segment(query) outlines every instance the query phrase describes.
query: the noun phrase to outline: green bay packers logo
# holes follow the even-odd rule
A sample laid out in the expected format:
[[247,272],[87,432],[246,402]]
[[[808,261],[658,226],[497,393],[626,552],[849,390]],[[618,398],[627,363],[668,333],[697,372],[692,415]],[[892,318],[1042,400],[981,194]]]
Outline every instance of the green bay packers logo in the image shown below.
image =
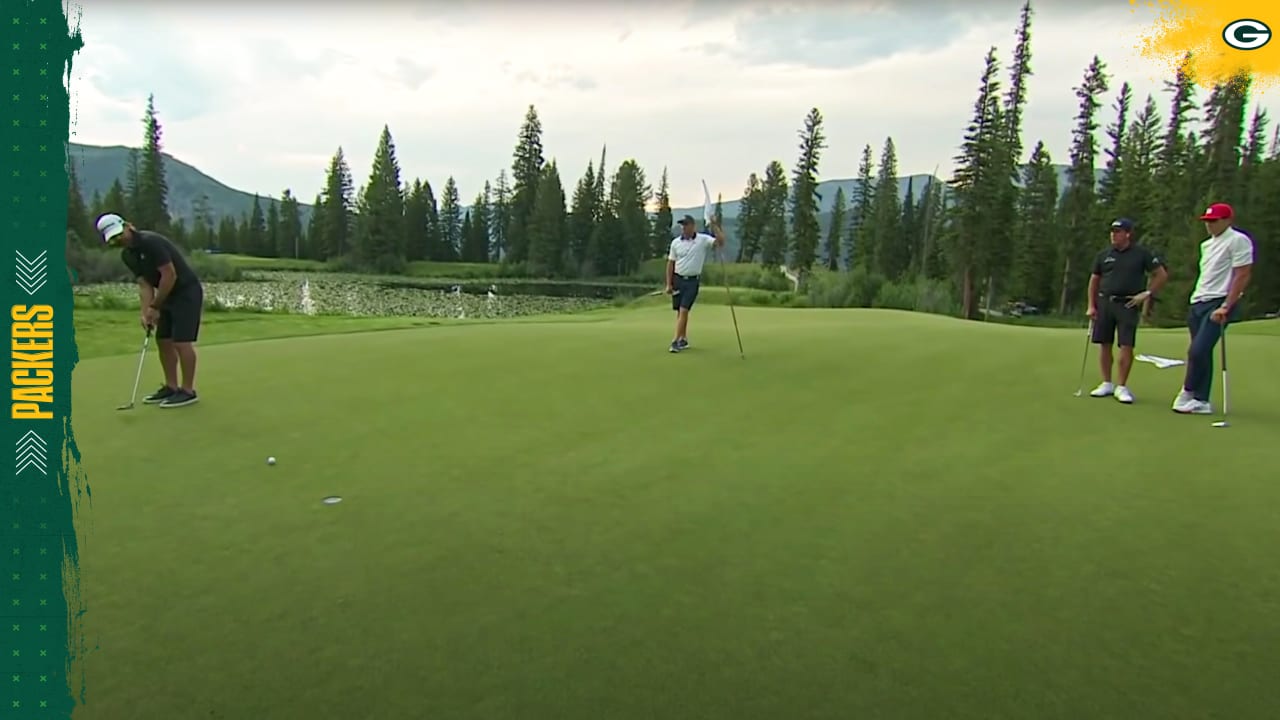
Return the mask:
[[1271,41],[1272,32],[1268,25],[1259,20],[1251,19],[1240,19],[1231,23],[1224,28],[1222,38],[1228,46],[1238,50],[1257,50],[1267,45]]

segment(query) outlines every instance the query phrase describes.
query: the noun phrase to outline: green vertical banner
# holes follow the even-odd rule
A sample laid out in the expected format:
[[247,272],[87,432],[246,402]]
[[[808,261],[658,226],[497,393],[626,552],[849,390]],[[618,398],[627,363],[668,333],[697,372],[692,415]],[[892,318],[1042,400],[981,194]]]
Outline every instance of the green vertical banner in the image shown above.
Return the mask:
[[72,487],[74,446],[71,434],[71,373],[76,360],[70,280],[66,271],[66,221],[68,201],[67,144],[69,133],[69,96],[65,83],[74,53],[82,46],[78,32],[73,35],[60,0],[5,0],[0,11],[3,93],[0,97],[0,200],[3,243],[3,301],[9,324],[8,361],[9,407],[5,433],[7,458],[0,500],[0,718],[18,720],[70,719],[75,702],[72,643],[79,614],[78,561],[73,506],[79,487]]

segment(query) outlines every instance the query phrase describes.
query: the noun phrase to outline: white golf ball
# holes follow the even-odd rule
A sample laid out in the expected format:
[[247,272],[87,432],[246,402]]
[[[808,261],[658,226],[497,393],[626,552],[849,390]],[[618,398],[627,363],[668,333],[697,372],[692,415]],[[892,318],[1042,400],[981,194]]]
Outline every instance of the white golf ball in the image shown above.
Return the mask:
[[277,462],[276,461],[275,457],[268,457],[267,460],[268,465],[273,465]]

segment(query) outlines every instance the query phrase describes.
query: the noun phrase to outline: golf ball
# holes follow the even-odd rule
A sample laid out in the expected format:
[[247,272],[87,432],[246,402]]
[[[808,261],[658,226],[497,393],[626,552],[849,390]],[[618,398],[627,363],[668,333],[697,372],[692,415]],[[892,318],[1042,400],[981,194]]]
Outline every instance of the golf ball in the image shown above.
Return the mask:
[[267,460],[267,464],[269,465],[273,465],[277,462],[276,461],[275,457],[268,457]]

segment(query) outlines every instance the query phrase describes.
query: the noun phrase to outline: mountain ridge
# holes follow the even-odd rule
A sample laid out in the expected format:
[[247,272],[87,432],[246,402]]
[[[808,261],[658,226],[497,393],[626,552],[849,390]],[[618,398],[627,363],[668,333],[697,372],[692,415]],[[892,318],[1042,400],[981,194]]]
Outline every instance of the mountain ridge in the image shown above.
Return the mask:
[[[207,199],[207,207],[215,225],[223,217],[229,215],[236,218],[250,213],[255,193],[234,188],[168,153],[162,153],[169,193],[169,210],[171,217],[183,219],[188,225],[193,224],[201,198]],[[105,196],[115,180],[125,184],[130,155],[135,149],[124,146],[100,146],[68,142],[68,159],[74,166],[85,202],[90,204],[95,193]],[[858,178],[833,178],[821,181],[818,185],[822,230],[825,237],[837,189],[843,189],[848,200],[859,183]],[[898,177],[899,198],[905,197],[909,182],[917,202],[930,182],[946,182],[927,173]],[[740,212],[742,197],[723,200],[723,215],[727,225],[736,221]],[[703,206],[672,208],[673,217],[678,218],[688,213],[701,220]],[[1065,188],[1068,166],[1055,164],[1061,192]],[[314,208],[299,199],[299,209],[305,227]],[[280,200],[275,195],[258,193],[263,204],[269,199]],[[1099,180],[1106,174],[1100,169],[1095,172]]]

